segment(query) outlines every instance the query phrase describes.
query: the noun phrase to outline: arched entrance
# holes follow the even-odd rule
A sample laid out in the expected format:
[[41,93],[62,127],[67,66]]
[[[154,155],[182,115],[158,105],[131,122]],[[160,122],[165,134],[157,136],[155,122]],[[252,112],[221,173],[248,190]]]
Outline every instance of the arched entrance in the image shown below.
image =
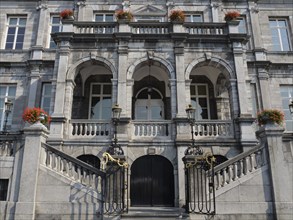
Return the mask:
[[130,192],[131,206],[174,206],[174,180],[173,167],[171,163],[165,158],[161,156],[155,155],[149,155],[138,158],[134,163],[131,168]]

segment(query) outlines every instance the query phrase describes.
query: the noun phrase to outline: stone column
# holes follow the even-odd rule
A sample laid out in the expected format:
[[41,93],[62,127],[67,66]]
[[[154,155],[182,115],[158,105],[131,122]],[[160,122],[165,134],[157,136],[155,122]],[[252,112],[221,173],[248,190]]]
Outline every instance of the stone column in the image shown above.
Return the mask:
[[211,3],[212,19],[213,22],[219,22],[219,12],[218,14],[219,8],[220,6],[218,2],[215,2]]
[[[259,82],[259,91],[261,96],[260,103],[262,109],[272,108],[271,107],[270,94],[269,81],[269,77],[267,69],[268,69],[267,67],[269,66],[269,62],[262,62],[262,64],[260,64],[258,63],[260,62],[256,63],[257,69],[258,78]],[[263,63],[268,64],[266,65],[262,65]]]
[[249,1],[251,2],[248,2],[249,11],[251,22],[252,26],[251,24],[252,31],[252,35],[254,46],[254,48],[263,48],[262,41],[262,35],[260,30],[260,26],[257,24],[260,24],[258,14],[259,11],[257,7],[257,3],[253,2]]
[[38,94],[37,92],[39,79],[40,77],[40,69],[41,61],[39,61],[29,60],[28,63],[30,68],[30,72],[31,72],[29,77],[30,81],[29,92],[28,103],[28,107],[35,107],[36,105],[36,95]]
[[184,164],[182,160],[183,159],[185,155],[184,153],[186,149],[186,147],[180,146],[177,147],[177,152],[178,174],[178,199],[179,207],[186,205],[185,184],[185,173]]
[[171,118],[174,118],[176,115],[176,80],[174,79],[170,79],[169,81],[170,85],[171,95]]
[[276,215],[274,219],[279,220],[292,220],[293,192],[293,184],[292,186],[293,174],[292,150],[287,150],[285,145],[282,139],[282,137],[285,128],[274,125],[268,125],[261,128],[257,133],[263,143],[265,143],[268,151],[269,163],[270,167],[269,171],[271,176],[273,196],[274,201],[275,215]]
[[38,181],[38,174],[40,162],[41,152],[41,145],[46,142],[47,136],[49,132],[45,126],[39,122],[31,126],[24,128],[24,134],[26,135],[23,155],[21,171],[20,184],[18,200],[16,204],[15,219],[35,219],[36,194]]
[[131,117],[131,112],[128,112],[127,109],[131,108],[131,103],[129,103],[124,99],[126,98],[127,99],[126,81],[127,67],[127,60],[128,54],[121,51],[119,53],[118,63],[119,61],[118,73],[118,77],[117,102],[122,109],[121,116],[122,117]]

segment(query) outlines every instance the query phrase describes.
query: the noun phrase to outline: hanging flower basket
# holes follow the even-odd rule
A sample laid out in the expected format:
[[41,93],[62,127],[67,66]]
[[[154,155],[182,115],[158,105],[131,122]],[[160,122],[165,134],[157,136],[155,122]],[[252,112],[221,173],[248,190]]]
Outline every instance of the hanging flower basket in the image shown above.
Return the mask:
[[262,111],[257,114],[257,121],[259,125],[273,124],[275,123],[279,125],[283,125],[282,124],[284,120],[284,113],[279,110],[275,109],[267,109]]
[[34,107],[36,108],[26,108],[24,112],[23,113],[22,117],[24,121],[29,123],[32,124],[33,124],[39,121],[44,125],[48,125],[50,123],[51,119],[49,115],[43,109]]
[[181,10],[172,10],[170,13],[169,18],[171,22],[184,22],[185,20],[185,15],[183,11]]
[[117,10],[119,11],[116,11],[115,15],[117,20],[124,20],[131,21],[133,18],[133,14],[129,11],[121,10]]
[[60,17],[63,19],[73,19],[73,13],[74,15],[73,10],[69,9],[66,9],[60,12]]
[[241,14],[237,11],[229,11],[231,12],[227,12],[225,15],[224,19],[225,21],[229,21],[236,20],[240,15]]

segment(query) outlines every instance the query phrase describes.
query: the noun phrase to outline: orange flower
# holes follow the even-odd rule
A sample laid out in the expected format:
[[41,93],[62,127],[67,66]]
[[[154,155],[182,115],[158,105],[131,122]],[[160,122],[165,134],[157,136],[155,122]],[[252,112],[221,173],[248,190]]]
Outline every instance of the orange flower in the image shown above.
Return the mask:
[[67,17],[73,16],[73,11],[70,9],[66,9],[60,12],[60,17],[64,19],[69,18]]
[[133,19],[133,15],[130,11],[118,10],[117,10],[115,14],[115,15],[117,19],[117,20],[121,20],[124,19],[130,21]]
[[284,119],[284,113],[279,110],[275,109],[265,109],[257,114],[257,121],[259,125],[263,125],[268,123],[270,122],[274,122],[280,125],[283,123]]

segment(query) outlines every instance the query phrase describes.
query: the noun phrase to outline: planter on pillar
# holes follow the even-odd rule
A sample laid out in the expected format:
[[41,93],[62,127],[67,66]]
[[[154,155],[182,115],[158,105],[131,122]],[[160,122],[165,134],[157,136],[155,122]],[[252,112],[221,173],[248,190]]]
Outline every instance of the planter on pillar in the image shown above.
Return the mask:
[[232,21],[227,21],[228,28],[229,32],[229,34],[232,34],[239,33],[238,26],[240,22],[241,21],[234,20],[230,20]]

